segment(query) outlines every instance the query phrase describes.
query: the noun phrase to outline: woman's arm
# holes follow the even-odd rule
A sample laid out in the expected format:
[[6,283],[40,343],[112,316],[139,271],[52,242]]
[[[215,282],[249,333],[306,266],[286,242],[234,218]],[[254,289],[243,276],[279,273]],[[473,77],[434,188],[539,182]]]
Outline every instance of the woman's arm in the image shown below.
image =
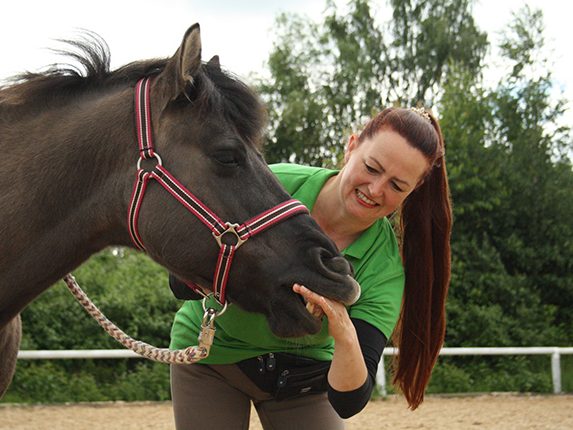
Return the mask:
[[362,386],[352,391],[338,391],[329,385],[328,396],[329,400],[336,412],[343,418],[348,418],[360,412],[366,405],[370,399],[376,382],[376,376],[381,356],[387,340],[381,331],[366,321],[359,319],[351,318],[356,330],[360,346],[368,372],[368,378]]
[[376,371],[387,339],[377,328],[362,320],[350,318],[346,309],[342,304],[322,297],[302,286],[294,285],[294,291],[304,296],[306,300],[320,307],[328,319],[330,335],[334,338],[335,345],[332,363],[328,376],[329,390],[329,399],[333,407],[341,417],[347,418],[356,414],[366,405],[370,398],[375,382]]

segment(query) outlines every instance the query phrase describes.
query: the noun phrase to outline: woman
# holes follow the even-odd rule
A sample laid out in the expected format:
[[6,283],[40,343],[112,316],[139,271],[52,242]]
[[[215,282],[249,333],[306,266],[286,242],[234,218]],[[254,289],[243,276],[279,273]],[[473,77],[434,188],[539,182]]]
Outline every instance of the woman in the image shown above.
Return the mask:
[[[361,298],[347,310],[344,305],[320,296],[300,285],[292,288],[315,307],[315,312],[323,313],[328,322],[320,334],[296,340],[275,338],[260,315],[249,314],[233,306],[217,320],[217,336],[209,357],[197,365],[172,365],[172,394],[177,428],[248,428],[250,409],[253,403],[265,428],[330,429],[344,428],[343,419],[359,412],[369,400],[383,349],[391,335],[393,344],[401,350],[395,364],[394,383],[414,410],[420,403],[445,336],[445,305],[450,273],[450,252],[451,210],[444,157],[444,143],[437,120],[423,109],[388,108],[371,119],[359,136],[350,136],[344,158],[344,167],[339,171],[288,164],[275,165],[271,168],[290,194],[308,207],[313,217],[351,263],[362,290]],[[202,311],[200,302],[188,301],[178,313],[172,331],[171,348],[184,348],[196,342]],[[282,395],[283,380],[275,373],[280,366],[280,375],[307,375],[308,393],[296,396]],[[401,248],[386,217],[396,212],[400,219]],[[308,363],[297,362],[296,356],[305,356]],[[171,277],[172,288],[181,282]]]

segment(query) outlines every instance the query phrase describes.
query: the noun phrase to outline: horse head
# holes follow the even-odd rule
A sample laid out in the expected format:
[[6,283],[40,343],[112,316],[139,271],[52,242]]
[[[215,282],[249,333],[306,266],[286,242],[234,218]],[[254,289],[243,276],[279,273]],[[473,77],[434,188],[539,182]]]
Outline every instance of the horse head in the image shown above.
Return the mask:
[[[155,149],[161,155],[163,166],[211,211],[224,221],[239,224],[290,199],[267,166],[260,152],[265,122],[265,111],[254,91],[221,69],[217,56],[205,63],[201,59],[201,42],[199,25],[194,24],[186,33],[178,50],[157,73],[150,85],[150,111]],[[228,277],[227,298],[246,310],[264,314],[275,334],[283,337],[296,336],[318,332],[322,323],[307,311],[301,298],[291,290],[293,283],[300,283],[320,294],[346,304],[354,303],[359,294],[359,287],[351,276],[351,267],[308,213],[299,213],[252,237],[236,250]],[[156,184],[150,184],[139,210],[139,234],[148,254],[180,278],[209,290],[213,289],[214,275],[220,248],[211,231],[179,201]]]

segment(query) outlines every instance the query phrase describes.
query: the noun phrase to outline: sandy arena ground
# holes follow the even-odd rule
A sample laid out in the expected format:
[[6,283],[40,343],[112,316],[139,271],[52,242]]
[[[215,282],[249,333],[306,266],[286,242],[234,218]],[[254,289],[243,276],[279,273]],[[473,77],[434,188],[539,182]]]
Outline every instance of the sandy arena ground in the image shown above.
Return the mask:
[[[395,397],[371,402],[363,412],[347,421],[347,430],[398,429],[430,429],[434,430],[469,429],[531,430],[535,429],[568,430],[573,429],[573,395],[551,396],[520,396],[503,394],[457,397],[428,396],[422,406],[414,412],[407,411],[405,401],[401,398]],[[54,430],[91,430],[95,429],[116,430],[133,430],[137,429],[172,430],[174,427],[170,402],[160,403],[121,403],[77,404],[58,406],[23,406],[0,404],[0,430],[37,430],[41,429]],[[262,428],[254,412],[251,421],[251,430],[261,430]],[[292,429],[300,430],[299,426]]]

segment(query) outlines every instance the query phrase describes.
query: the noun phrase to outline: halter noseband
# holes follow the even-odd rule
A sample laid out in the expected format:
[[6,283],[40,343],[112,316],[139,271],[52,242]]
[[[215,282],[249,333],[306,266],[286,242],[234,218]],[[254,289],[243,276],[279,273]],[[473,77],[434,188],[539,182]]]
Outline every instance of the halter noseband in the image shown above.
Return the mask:
[[[138,231],[138,221],[140,208],[149,180],[154,179],[207,227],[211,230],[213,236],[220,248],[215,270],[213,285],[213,293],[215,297],[222,305],[226,304],[226,287],[234,255],[237,249],[249,238],[288,218],[301,213],[308,213],[308,209],[299,201],[292,199],[286,201],[241,224],[232,223],[223,221],[163,167],[161,158],[154,149],[152,137],[150,101],[150,90],[151,78],[147,77],[142,79],[136,84],[135,93],[135,103],[136,127],[140,157],[137,164],[137,175],[128,211],[128,226],[130,235],[136,247],[145,251],[145,247]],[[154,167],[146,170],[141,165],[143,160],[153,160],[157,161]]]

